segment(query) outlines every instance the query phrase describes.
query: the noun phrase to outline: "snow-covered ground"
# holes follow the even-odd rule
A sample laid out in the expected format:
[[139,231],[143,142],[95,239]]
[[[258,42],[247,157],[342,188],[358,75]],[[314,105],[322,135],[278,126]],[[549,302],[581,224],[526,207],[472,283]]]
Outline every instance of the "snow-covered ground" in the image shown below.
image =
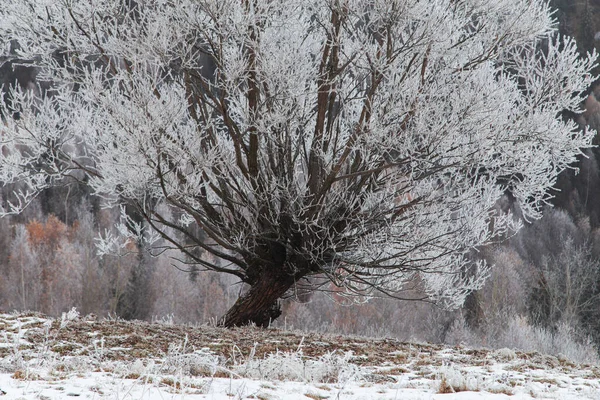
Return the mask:
[[74,311],[56,320],[37,314],[0,314],[0,398],[45,400],[74,398],[103,399],[349,399],[458,399],[600,399],[600,366],[578,365],[564,358],[509,350],[478,350],[401,342],[390,339],[375,339],[249,328],[228,330],[211,327],[195,327],[114,320],[96,320],[93,316],[80,318]]

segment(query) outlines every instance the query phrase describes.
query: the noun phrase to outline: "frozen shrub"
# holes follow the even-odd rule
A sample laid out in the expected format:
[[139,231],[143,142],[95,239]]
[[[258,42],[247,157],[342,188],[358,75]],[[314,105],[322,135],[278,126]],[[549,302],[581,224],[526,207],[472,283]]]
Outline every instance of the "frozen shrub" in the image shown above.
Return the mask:
[[493,379],[471,372],[462,371],[451,365],[442,367],[438,372],[439,386],[438,393],[445,394],[456,393],[466,391],[474,391],[472,392],[486,391],[492,393],[500,393],[509,395],[513,395],[514,390],[511,386]]
[[475,375],[469,375],[451,366],[443,366],[438,373],[438,378],[440,382],[438,393],[445,394],[467,391],[473,391],[475,392],[480,391],[480,383],[478,377]]
[[507,348],[500,348],[493,353],[494,356],[499,359],[505,361],[511,361],[517,358],[517,355],[515,351],[511,349]]
[[73,307],[70,311],[62,313],[60,324],[60,329],[67,327],[70,322],[75,321],[79,318],[80,314],[79,313],[75,307]]
[[295,352],[283,352],[271,353],[262,360],[251,356],[243,362],[234,366],[232,370],[246,378],[265,380],[286,380],[317,383],[344,383],[351,380],[362,380],[362,372],[358,366],[350,362],[352,358],[351,353],[340,354],[331,352],[314,359],[304,357],[301,351]]
[[220,365],[220,361],[219,356],[212,354],[209,350],[205,348],[189,352],[188,353],[186,348],[187,342],[187,336],[182,343],[176,344],[174,343],[169,346],[169,350],[160,367],[160,371],[164,373],[192,375],[193,376],[213,376],[219,370],[223,369]]
[[554,356],[562,355],[576,362],[585,363],[596,363],[599,361],[597,348],[588,340],[581,340],[573,328],[564,323],[559,324],[557,330],[553,332],[538,326],[533,326],[523,317],[517,316],[509,321],[506,331],[499,337],[494,347],[506,347],[528,352],[536,351],[543,354],[556,355]]

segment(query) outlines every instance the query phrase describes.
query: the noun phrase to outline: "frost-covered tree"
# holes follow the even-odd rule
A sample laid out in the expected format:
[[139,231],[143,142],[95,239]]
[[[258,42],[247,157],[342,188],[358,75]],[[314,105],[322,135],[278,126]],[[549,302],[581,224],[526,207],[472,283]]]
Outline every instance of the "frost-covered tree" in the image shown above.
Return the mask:
[[[4,213],[19,212],[41,191],[72,177],[89,185],[107,204],[135,210],[140,219],[128,219],[122,234],[147,243],[177,248],[200,267],[236,276],[250,286],[220,321],[227,327],[253,322],[263,326],[279,315],[278,299],[300,288],[313,291],[328,281],[362,299],[376,293],[399,295],[406,289],[419,289],[425,299],[459,305],[470,290],[480,288],[488,270],[485,264],[467,268],[467,253],[513,228],[510,217],[493,214],[494,203],[507,191],[518,201],[525,217],[537,218],[556,178],[590,142],[591,136],[558,117],[561,110],[579,111],[580,94],[594,80],[589,72],[596,56],[579,59],[574,41],[556,36],[550,9],[544,0],[145,0],[21,0],[0,3],[0,41],[21,60],[32,60],[39,70],[38,79],[51,83],[49,90],[10,89],[2,115],[15,114],[1,125],[0,182],[19,183],[11,198],[4,199]],[[109,234],[100,245],[103,251],[116,241]]]

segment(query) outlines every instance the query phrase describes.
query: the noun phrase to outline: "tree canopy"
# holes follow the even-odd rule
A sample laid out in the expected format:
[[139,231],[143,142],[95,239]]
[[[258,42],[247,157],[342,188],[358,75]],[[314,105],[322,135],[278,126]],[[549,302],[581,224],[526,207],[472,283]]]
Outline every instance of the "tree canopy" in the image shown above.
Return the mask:
[[[469,265],[468,253],[515,228],[514,218],[494,212],[494,204],[507,193],[517,200],[525,218],[538,218],[558,174],[572,163],[593,137],[559,116],[562,111],[580,112],[581,94],[591,82],[595,55],[579,58],[574,41],[557,35],[548,5],[542,0],[186,0],[24,0],[0,4],[0,37],[6,55],[38,68],[38,81],[47,83],[36,88],[7,87],[2,107],[0,183],[16,185],[12,197],[3,199],[3,214],[19,212],[42,190],[72,179],[87,185],[110,206],[126,207],[140,218],[124,213],[122,236],[140,244],[180,250],[197,266],[237,276],[250,286],[220,322],[227,326],[255,323],[264,326],[279,315],[277,299],[298,290],[315,290],[330,282],[360,299],[378,293],[402,297],[402,292],[421,293],[423,298],[459,306],[468,292],[480,287],[489,269],[483,264]],[[120,244],[110,234],[99,243],[102,252]]]

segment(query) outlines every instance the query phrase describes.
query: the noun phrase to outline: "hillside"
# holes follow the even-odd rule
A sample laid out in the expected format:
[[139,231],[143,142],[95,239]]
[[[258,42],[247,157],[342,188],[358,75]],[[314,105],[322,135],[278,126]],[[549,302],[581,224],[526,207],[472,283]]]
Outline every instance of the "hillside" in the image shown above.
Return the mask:
[[159,399],[176,398],[201,399],[485,399],[519,398],[600,399],[600,366],[578,365],[565,358],[502,349],[493,351],[400,342],[395,340],[329,335],[270,329],[264,330],[249,328],[229,330],[205,326],[194,327],[173,325],[166,322],[153,323],[81,317],[74,310],[57,320],[36,313],[0,315],[0,393],[10,399],[57,399],[69,397],[125,399]]

